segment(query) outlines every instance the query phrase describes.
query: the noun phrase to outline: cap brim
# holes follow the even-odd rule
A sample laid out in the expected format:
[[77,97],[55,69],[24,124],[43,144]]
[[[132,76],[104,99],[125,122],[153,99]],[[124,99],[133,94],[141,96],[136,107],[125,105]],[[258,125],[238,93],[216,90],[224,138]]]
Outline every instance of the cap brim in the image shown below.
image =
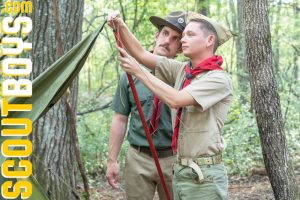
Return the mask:
[[182,33],[182,30],[177,27],[171,23],[167,21],[166,20],[159,17],[153,16],[152,15],[149,19],[151,23],[159,29],[160,27],[165,26],[169,27],[175,30],[180,33]]

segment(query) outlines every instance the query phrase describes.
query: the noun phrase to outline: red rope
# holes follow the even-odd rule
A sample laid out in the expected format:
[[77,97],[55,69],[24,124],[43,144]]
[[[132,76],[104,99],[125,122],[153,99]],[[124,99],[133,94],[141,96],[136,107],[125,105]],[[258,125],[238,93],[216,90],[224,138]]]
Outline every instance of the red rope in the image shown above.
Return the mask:
[[[167,200],[170,200],[170,196],[161,168],[155,148],[153,144],[152,138],[148,127],[143,113],[142,109],[137,92],[136,88],[135,86],[131,75],[127,73],[127,77],[133,94],[134,98],[140,117],[143,127],[145,131],[146,135],[149,145],[155,164],[161,181],[163,186],[163,187]],[[114,31],[115,39],[116,37],[117,45],[122,48],[122,44],[120,39],[119,36],[116,31]]]

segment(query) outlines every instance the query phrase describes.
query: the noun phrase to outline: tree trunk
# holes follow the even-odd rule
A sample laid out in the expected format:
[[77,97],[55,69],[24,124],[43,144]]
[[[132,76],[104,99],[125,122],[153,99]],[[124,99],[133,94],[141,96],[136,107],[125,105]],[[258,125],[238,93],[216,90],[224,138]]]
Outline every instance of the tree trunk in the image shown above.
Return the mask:
[[196,12],[200,13],[206,16],[210,15],[209,14],[209,1],[207,0],[196,0],[195,2],[195,6]]
[[245,10],[244,9],[245,0],[238,0],[237,3],[238,23],[238,36],[236,39],[236,59],[238,76],[238,80],[239,86],[242,91],[246,92],[248,87],[248,81],[247,81],[249,78],[247,72],[246,74],[246,69],[245,62],[246,64],[245,51],[245,33],[244,26],[245,26],[244,22],[244,18],[243,18]]
[[288,160],[288,155],[285,136],[283,128],[282,116],[280,108],[280,99],[277,91],[277,87],[272,64],[272,55],[270,29],[268,19],[267,0],[256,1],[250,0],[245,0],[245,30],[246,46],[247,66],[249,70],[252,95],[260,137],[264,160],[267,171],[272,187],[274,194],[276,200],[291,200],[300,199],[298,185],[291,164]]
[[[34,146],[32,159],[33,167],[33,172],[39,182],[48,195],[50,199],[61,200],[66,200],[80,199],[76,193],[75,189],[76,183],[75,177],[76,171],[76,161],[73,144],[72,145],[70,123],[67,117],[67,110],[65,101],[62,98],[55,106],[34,125],[34,129],[32,134],[33,148]],[[33,62],[33,77],[37,77],[41,73],[54,62],[58,59],[60,53],[58,49],[57,42],[61,42],[62,52],[65,53],[81,40],[82,34],[83,6],[83,0],[59,0],[57,3],[58,16],[61,32],[57,31],[55,23],[54,11],[55,1],[47,0],[33,0],[34,10],[32,15],[33,23],[33,32],[31,36],[31,40],[33,44],[32,58]],[[76,107],[78,87],[78,81],[77,79],[72,83],[70,98],[73,110],[76,114]]]

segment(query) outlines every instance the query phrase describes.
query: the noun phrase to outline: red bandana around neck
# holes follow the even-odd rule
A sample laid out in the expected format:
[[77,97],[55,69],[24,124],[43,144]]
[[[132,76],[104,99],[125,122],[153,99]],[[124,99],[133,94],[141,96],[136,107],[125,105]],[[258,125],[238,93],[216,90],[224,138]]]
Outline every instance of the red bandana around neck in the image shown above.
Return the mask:
[[153,97],[153,109],[150,121],[150,125],[149,129],[150,133],[151,134],[155,133],[157,130],[160,117],[161,109],[161,102],[157,96],[155,94]]
[[[190,84],[192,79],[199,74],[207,71],[214,70],[223,70],[223,68],[221,68],[223,61],[222,57],[218,55],[214,55],[214,56],[208,58],[204,60],[191,70],[191,63],[189,62],[185,67],[186,77],[181,89],[185,88],[186,86]],[[177,153],[178,145],[178,140],[180,121],[182,112],[182,108],[178,108],[177,111],[175,122],[174,130],[172,140],[172,148],[175,155]]]

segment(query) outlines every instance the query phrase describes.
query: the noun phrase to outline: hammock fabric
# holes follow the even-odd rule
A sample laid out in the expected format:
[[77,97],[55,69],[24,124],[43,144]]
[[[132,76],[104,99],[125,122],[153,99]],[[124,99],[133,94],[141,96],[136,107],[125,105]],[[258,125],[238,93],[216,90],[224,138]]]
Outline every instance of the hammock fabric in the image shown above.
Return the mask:
[[[28,98],[18,97],[9,99],[9,104],[32,104],[32,110],[29,112],[18,112],[12,111],[8,113],[8,118],[29,118],[33,123],[39,119],[44,114],[60,99],[82,68],[99,34],[103,30],[106,21],[102,26],[85,38],[43,72],[34,80],[32,88],[33,90],[32,96]],[[28,199],[37,200],[35,199],[44,200],[48,200],[47,196],[34,177],[30,175],[26,180],[32,183],[32,196]],[[22,136],[6,137],[0,136],[0,146],[7,139],[22,139]],[[2,177],[0,173],[0,182],[1,186],[5,181],[18,181],[15,179],[10,179]],[[7,159],[0,153],[0,170],[3,162]],[[20,127],[14,126],[7,126],[7,128],[14,129],[20,129]],[[17,161],[20,158],[13,158]],[[17,170],[16,166],[14,170]]]

